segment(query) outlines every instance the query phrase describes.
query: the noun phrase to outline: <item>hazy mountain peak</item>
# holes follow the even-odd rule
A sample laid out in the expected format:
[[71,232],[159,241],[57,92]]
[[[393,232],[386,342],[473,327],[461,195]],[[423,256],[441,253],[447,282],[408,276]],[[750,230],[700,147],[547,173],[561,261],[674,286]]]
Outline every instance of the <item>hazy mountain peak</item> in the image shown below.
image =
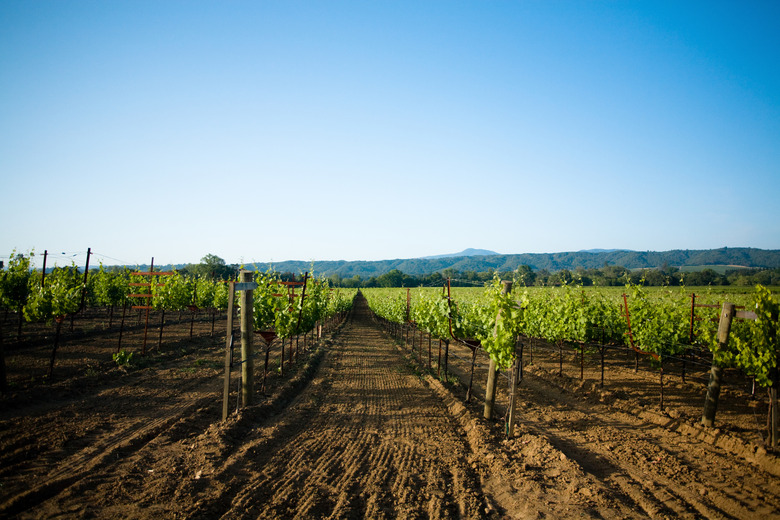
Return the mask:
[[470,248],[469,248],[457,253],[446,254],[423,257],[421,258],[425,259],[430,259],[445,258],[454,257],[477,256],[483,256],[498,255],[499,253],[490,250]]

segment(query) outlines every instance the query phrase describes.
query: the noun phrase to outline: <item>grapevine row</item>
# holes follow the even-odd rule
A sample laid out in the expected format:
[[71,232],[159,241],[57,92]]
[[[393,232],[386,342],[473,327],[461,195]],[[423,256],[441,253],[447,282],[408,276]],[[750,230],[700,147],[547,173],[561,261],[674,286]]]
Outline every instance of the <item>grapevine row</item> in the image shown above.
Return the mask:
[[[627,285],[622,294],[605,291],[586,291],[574,286],[547,288],[541,291],[522,288],[509,295],[502,295],[500,279],[496,278],[484,291],[464,291],[449,298],[446,289],[420,288],[406,291],[373,289],[363,291],[373,311],[380,316],[395,322],[411,321],[435,338],[475,338],[499,368],[508,368],[516,357],[515,345],[524,339],[541,340],[562,349],[564,344],[580,351],[616,347],[634,349],[638,356],[650,356],[653,367],[662,368],[664,360],[685,359],[688,353],[702,349],[710,353],[712,361],[719,366],[739,368],[763,387],[778,385],[778,301],[767,288],[758,285],[753,295],[745,295],[737,303],[757,313],[757,320],[736,320],[732,326],[730,340],[726,346],[717,343],[717,310],[695,308],[693,302],[702,300],[685,293],[684,288],[666,290],[662,295],[650,293],[641,285]],[[714,301],[709,307],[719,307]]]

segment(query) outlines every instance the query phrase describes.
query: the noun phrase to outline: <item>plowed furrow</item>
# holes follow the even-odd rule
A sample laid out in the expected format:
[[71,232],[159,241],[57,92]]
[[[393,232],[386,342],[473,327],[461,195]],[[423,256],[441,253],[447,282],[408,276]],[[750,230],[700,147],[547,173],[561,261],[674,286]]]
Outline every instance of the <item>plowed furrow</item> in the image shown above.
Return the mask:
[[356,315],[325,358],[317,377],[327,384],[311,385],[281,414],[247,438],[234,456],[216,472],[213,478],[220,483],[221,492],[203,498],[190,516],[199,517],[207,515],[224,518],[345,518],[360,517],[383,518],[450,518],[463,514],[469,517],[481,517],[481,493],[476,478],[462,477],[471,471],[467,466],[468,447],[449,422],[446,410],[438,399],[406,363],[397,348],[368,322],[365,309],[357,308]]
[[[124,455],[138,450],[176,423],[181,417],[190,414],[210,398],[198,400],[192,399],[182,401],[148,418],[139,419],[117,431],[94,434],[85,447],[69,454],[50,453],[43,462],[39,462],[30,471],[35,472],[37,468],[43,469],[54,467],[50,472],[41,474],[38,479],[39,483],[16,495],[10,500],[0,505],[0,513],[11,515],[20,513],[34,505],[38,505],[55,496],[63,493],[68,487],[73,486],[82,479],[89,477],[116,462],[121,451]],[[46,460],[60,460],[56,465]]]
[[[749,464],[735,466],[719,448],[702,446],[686,437],[644,422],[632,416],[597,406],[563,394],[554,395],[545,383],[532,378],[523,382],[523,400],[530,404],[521,415],[521,423],[537,434],[546,436],[556,447],[607,486],[632,501],[650,516],[667,516],[683,518],[753,518],[757,515],[778,515],[778,481]],[[755,499],[756,495],[765,498],[760,502]]]

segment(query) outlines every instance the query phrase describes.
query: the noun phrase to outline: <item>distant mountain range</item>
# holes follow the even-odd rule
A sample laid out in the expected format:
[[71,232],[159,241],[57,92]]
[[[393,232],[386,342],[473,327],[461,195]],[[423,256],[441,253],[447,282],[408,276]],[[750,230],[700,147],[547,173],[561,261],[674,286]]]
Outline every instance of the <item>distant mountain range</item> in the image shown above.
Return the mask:
[[628,251],[630,250],[614,249],[589,249],[587,250],[582,250],[579,252],[594,253],[606,253],[618,251]]
[[500,254],[493,251],[482,249],[468,248],[458,253],[455,253],[439,255],[423,257],[421,258],[426,259],[432,259],[449,258],[456,257],[479,256],[490,256]]
[[[395,269],[411,275],[422,275],[450,268],[462,272],[468,271],[483,272],[491,269],[501,272],[512,271],[522,265],[527,265],[536,270],[560,271],[564,269],[573,270],[579,267],[587,269],[616,265],[632,269],[661,267],[665,265],[677,267],[698,266],[723,266],[773,268],[780,268],[780,250],[765,250],[753,248],[722,248],[706,250],[675,250],[662,252],[618,250],[596,250],[572,252],[550,253],[502,254],[491,251],[468,249],[456,254],[422,258],[372,261],[313,261],[315,274],[329,276],[336,273],[343,278],[350,278],[357,275],[364,279],[381,275]],[[281,262],[253,264],[260,270],[272,268],[279,272],[301,273],[312,269],[312,261],[285,261]]]

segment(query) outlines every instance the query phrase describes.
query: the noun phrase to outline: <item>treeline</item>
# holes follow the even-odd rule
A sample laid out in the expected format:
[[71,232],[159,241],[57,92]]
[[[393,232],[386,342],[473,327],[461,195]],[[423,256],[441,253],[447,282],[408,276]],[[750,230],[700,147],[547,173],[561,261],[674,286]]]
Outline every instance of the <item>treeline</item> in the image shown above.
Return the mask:
[[437,272],[421,275],[411,275],[395,269],[383,274],[363,279],[359,274],[347,279],[332,273],[329,278],[333,286],[350,288],[438,286],[444,284],[449,279],[452,286],[480,286],[491,281],[496,273],[505,278],[515,278],[526,286],[554,286],[575,284],[585,286],[622,286],[627,284],[653,286],[753,286],[758,284],[766,286],[780,286],[780,268],[773,269],[745,268],[727,270],[722,274],[708,267],[699,271],[685,272],[676,267],[666,266],[655,269],[630,269],[620,266],[606,266],[599,268],[551,271],[545,269],[535,270],[526,264],[513,271],[499,272],[492,269],[480,272],[472,271],[461,271],[450,268]]
[[600,270],[604,266],[623,266],[628,269],[655,269],[661,266],[685,266],[682,268],[695,268],[699,266],[738,266],[742,268],[753,268],[772,269],[780,268],[780,250],[764,250],[752,248],[723,248],[712,250],[677,250],[661,252],[620,250],[597,252],[582,251],[578,252],[505,254],[435,258],[421,258],[368,261],[290,261],[255,264],[259,272],[272,268],[278,272],[300,272],[313,270],[328,277],[337,273],[343,280],[359,275],[364,282],[373,277],[377,277],[394,269],[417,277],[450,269],[461,273],[512,272],[523,266],[528,266],[535,271],[547,270],[552,274],[563,270],[590,269]]
[[[242,266],[235,264],[227,264],[223,258],[213,254],[208,254],[202,258],[200,263],[196,264],[181,264],[162,266],[159,265],[159,270],[173,270],[186,277],[195,278],[205,278],[211,280],[233,280],[237,279]],[[252,264],[244,267],[248,269],[253,269],[262,272],[274,272],[277,277],[282,281],[300,281],[303,275],[303,271],[295,273],[291,271],[277,272],[272,266],[268,267]],[[108,272],[120,272],[126,270],[127,266],[115,266],[107,268]],[[136,270],[143,271],[148,271],[149,265],[139,265]],[[158,266],[154,266],[157,271]]]

